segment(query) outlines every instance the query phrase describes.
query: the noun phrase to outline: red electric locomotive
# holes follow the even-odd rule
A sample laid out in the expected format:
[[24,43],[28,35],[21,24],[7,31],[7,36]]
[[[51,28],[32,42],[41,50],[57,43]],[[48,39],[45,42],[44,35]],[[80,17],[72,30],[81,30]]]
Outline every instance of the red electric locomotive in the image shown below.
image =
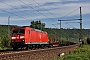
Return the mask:
[[48,46],[49,45],[49,41],[47,32],[45,32],[35,29],[33,29],[29,27],[23,27],[21,28],[13,28],[12,30],[11,41],[11,45],[13,49],[24,48],[28,48],[26,49],[35,47]]

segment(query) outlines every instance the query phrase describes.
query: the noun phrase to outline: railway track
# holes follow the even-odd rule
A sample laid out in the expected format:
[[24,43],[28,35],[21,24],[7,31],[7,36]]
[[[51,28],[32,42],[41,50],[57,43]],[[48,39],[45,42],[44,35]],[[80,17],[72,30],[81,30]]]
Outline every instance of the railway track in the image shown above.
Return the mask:
[[[30,50],[25,49],[21,50],[23,49],[15,50],[2,50],[0,51],[0,55],[10,54],[19,53],[25,52],[28,51],[26,52],[30,51],[43,50],[45,48],[41,49],[43,48],[39,49],[41,48],[37,49],[33,49],[31,50],[29,49]],[[46,47],[46,49],[47,49],[47,48]]]
[[60,57],[58,56],[62,53],[66,53],[64,54],[69,53],[72,51],[79,46],[76,44],[76,45],[65,46],[63,47],[49,48],[43,49],[29,50],[16,51],[12,51],[0,52],[0,60],[47,60],[54,57]]
[[[39,50],[53,49],[56,48],[56,47],[53,47],[53,48],[39,48],[39,49],[32,49],[32,50],[29,49],[29,50],[26,49],[18,49],[18,50],[13,50],[12,48],[11,50],[2,50],[0,51],[0,55],[4,55],[4,54],[20,53],[20,52],[25,52],[25,51],[36,51],[37,50],[38,51]],[[59,48],[57,47],[57,48]],[[61,48],[62,48],[62,47]]]

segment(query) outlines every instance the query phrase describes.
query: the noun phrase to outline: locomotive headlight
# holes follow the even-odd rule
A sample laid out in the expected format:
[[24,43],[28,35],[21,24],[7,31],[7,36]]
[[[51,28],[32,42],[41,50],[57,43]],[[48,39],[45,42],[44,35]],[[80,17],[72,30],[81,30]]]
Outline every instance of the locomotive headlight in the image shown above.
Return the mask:
[[11,39],[16,39],[16,37],[11,37]]
[[24,38],[24,36],[20,36],[20,38]]
[[24,39],[23,42],[25,41]]

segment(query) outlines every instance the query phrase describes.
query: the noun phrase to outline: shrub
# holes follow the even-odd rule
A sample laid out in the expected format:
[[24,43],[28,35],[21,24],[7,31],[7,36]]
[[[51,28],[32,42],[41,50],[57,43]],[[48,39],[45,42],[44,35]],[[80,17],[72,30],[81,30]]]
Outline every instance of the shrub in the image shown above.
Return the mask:
[[90,44],[90,38],[87,38],[87,43]]
[[90,46],[88,45],[83,45],[83,47],[79,47],[79,48],[74,50],[74,51],[69,54],[68,54],[58,60],[90,60],[90,52],[89,54],[90,50]]

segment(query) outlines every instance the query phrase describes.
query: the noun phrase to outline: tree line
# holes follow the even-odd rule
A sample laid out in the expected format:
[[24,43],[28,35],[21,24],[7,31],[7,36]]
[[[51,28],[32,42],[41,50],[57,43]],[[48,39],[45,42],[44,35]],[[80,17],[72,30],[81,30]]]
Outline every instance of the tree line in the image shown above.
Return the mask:
[[[79,41],[79,29],[63,29],[59,30],[61,29],[51,28],[45,28],[45,23],[43,23],[39,20],[40,21],[31,21],[31,23],[30,27],[33,28],[45,31],[48,33],[49,39],[49,40],[54,41],[66,41],[64,40],[69,41],[75,41],[75,42]],[[0,25],[0,47],[4,47],[2,46],[9,47],[10,45],[10,39],[8,37],[8,26],[5,25],[5,26]],[[83,34],[83,38],[84,37],[90,36],[90,30],[88,29],[84,29],[82,30]],[[11,29],[14,27],[18,27],[20,26],[16,26],[12,25],[14,26],[10,26],[10,31],[11,33]],[[90,41],[90,38],[88,38],[87,41]]]
[[40,21],[31,21],[31,23],[30,27],[33,28],[41,30],[44,30],[45,26],[45,23],[43,23],[39,20]]

